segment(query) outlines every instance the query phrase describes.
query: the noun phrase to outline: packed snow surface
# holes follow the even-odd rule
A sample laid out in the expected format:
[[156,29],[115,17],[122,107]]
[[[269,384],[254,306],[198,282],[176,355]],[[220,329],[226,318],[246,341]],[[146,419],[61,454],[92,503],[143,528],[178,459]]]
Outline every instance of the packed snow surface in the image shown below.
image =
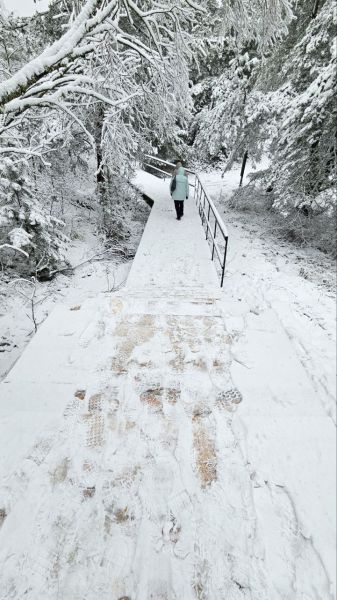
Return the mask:
[[[155,201],[125,288],[115,294],[102,293],[83,302],[65,302],[51,313],[0,387],[0,600],[112,600],[329,600],[335,598],[335,427],[329,366],[320,373],[310,368],[311,356],[332,363],[332,339],[319,337],[313,322],[301,319],[291,302],[301,297],[301,285],[287,296],[289,280],[296,286],[299,278],[287,268],[283,274],[267,258],[257,260],[258,248],[229,224],[230,250],[224,287],[222,291],[193,199],[188,199],[182,221],[176,221],[167,183],[140,172],[135,182]],[[324,314],[330,324],[330,305],[327,299]],[[308,347],[308,335],[312,340],[316,354]],[[247,259],[245,243],[252,249]]]

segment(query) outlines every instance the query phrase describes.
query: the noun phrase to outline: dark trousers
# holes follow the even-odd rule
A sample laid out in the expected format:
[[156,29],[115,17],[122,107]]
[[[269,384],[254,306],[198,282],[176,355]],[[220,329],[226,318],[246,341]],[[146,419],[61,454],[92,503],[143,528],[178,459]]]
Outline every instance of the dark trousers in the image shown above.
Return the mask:
[[184,212],[184,201],[180,201],[176,200],[174,201],[177,217],[179,219],[183,216]]

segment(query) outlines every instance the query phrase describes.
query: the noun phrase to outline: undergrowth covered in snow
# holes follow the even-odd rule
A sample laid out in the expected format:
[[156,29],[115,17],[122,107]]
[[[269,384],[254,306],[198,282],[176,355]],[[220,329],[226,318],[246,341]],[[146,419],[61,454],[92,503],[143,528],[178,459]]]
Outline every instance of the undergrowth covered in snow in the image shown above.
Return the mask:
[[45,176],[37,179],[36,186],[44,196],[46,209],[55,211],[64,221],[63,231],[64,239],[62,259],[48,264],[48,268],[36,270],[36,265],[30,266],[25,256],[19,261],[13,261],[13,250],[9,249],[0,274],[0,378],[6,374],[36,331],[58,302],[70,302],[79,303],[85,298],[117,289],[124,283],[149,214],[149,208],[139,193],[121,178],[118,189],[111,187],[97,193],[87,163],[66,167],[67,157],[64,157],[62,170],[60,163],[58,173],[54,171],[52,179]]

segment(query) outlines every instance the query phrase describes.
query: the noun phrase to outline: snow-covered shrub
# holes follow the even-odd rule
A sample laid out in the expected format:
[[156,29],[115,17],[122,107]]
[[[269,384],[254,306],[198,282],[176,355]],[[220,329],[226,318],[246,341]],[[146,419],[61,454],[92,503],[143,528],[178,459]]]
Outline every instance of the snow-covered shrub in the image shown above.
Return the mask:
[[62,232],[64,223],[51,214],[38,197],[29,176],[28,164],[23,161],[17,162],[10,158],[4,158],[0,166],[0,246],[0,257],[3,264],[10,266],[15,262],[19,270],[25,273],[33,273],[39,275],[42,271],[51,270],[63,257],[63,250],[66,239]]
[[149,213],[149,209],[138,190],[131,184],[126,177],[115,175],[110,182],[106,182],[100,185],[99,193],[100,213],[100,229],[104,236],[108,246],[112,246],[116,245],[123,249],[125,256],[133,256],[136,251],[133,240],[136,239],[140,229],[143,229]]
[[249,182],[246,186],[237,189],[233,194],[228,203],[229,207],[237,210],[246,211],[244,212],[262,213],[272,208],[274,200],[273,190],[265,183],[266,171],[262,172],[261,177],[256,177]]
[[293,190],[288,191],[284,188],[281,203],[279,197],[279,190],[277,177],[273,169],[269,169],[255,173],[247,185],[235,191],[227,205],[234,210],[248,212],[261,215],[269,210],[272,217],[272,221],[278,234],[292,242],[302,245],[308,245],[313,246],[324,252],[336,257],[336,228],[337,220],[335,191],[330,189],[322,192],[311,201],[305,193],[297,192],[296,197]]

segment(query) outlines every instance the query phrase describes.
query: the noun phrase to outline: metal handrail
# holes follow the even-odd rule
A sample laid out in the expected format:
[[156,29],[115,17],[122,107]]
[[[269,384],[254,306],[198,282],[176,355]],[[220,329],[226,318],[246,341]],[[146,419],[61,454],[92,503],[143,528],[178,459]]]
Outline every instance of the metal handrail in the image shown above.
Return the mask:
[[[206,222],[206,240],[208,240],[209,234],[212,242],[212,259],[214,261],[215,253],[219,261],[221,269],[221,287],[223,287],[224,278],[228,245],[228,233],[226,225],[223,222],[213,202],[207,193],[200,179],[199,175],[196,174],[196,182],[194,196],[196,202],[203,226]],[[216,239],[218,232],[220,232],[223,238],[225,245],[223,253],[220,249]],[[214,230],[213,228],[210,219],[212,213],[214,220]]]
[[166,171],[163,170],[148,163],[143,163],[143,166],[149,167],[150,168],[163,174],[164,174],[164,178],[165,180],[166,176],[170,177],[172,175]]
[[[208,195],[198,174],[191,170],[184,167],[185,171],[191,174],[195,177],[195,184],[189,183],[190,187],[194,187],[194,196],[203,227],[206,223],[206,240],[210,239],[212,248],[212,262],[216,256],[220,264],[221,270],[221,287],[223,287],[226,262],[228,243],[228,231],[212,200]],[[151,155],[145,154],[144,156],[149,160],[175,168],[175,164]],[[150,164],[149,162],[143,162],[144,166],[151,168],[156,171],[164,174],[164,176],[170,176],[170,173]],[[219,232],[221,235],[225,245],[223,250],[218,246]],[[210,219],[212,214],[214,222],[214,228]]]
[[[144,154],[145,158],[148,158],[162,164],[164,164],[174,168],[176,167],[176,164],[174,163],[169,162],[154,156],[146,154]],[[193,171],[185,167],[184,166],[184,170],[191,174],[195,175],[195,171]],[[151,168],[151,165],[147,165],[150,166]]]
[[166,164],[167,165],[175,168],[176,166],[175,164],[170,162],[163,159],[161,159],[152,155],[146,154],[144,154],[145,158],[148,158],[162,164]]

